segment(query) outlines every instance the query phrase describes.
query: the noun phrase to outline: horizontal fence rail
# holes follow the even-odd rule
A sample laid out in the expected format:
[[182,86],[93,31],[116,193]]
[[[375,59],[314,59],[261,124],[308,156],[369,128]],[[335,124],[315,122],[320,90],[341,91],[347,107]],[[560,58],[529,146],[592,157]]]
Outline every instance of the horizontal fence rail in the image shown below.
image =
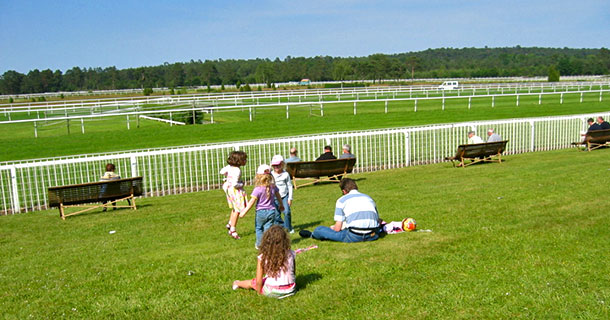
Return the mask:
[[509,140],[505,154],[512,154],[557,149],[569,147],[571,142],[579,141],[581,132],[586,129],[586,118],[600,116],[610,118],[610,111],[594,114],[469,122],[376,130],[331,133],[271,139],[154,149],[123,152],[7,162],[0,163],[0,214],[9,214],[47,209],[47,187],[98,181],[103,172],[106,163],[114,163],[121,177],[144,176],[145,196],[159,196],[216,189],[223,183],[218,171],[225,165],[228,154],[234,150],[244,150],[248,155],[248,163],[241,171],[246,180],[253,179],[258,164],[269,163],[273,155],[280,154],[287,156],[290,148],[295,146],[299,151],[299,156],[304,160],[313,160],[322,152],[324,145],[330,145],[336,150],[341,150],[342,144],[350,144],[357,160],[354,172],[366,172],[441,162],[445,157],[454,155],[457,145],[466,143],[468,131],[474,130],[484,138],[487,128],[493,128],[505,139]]

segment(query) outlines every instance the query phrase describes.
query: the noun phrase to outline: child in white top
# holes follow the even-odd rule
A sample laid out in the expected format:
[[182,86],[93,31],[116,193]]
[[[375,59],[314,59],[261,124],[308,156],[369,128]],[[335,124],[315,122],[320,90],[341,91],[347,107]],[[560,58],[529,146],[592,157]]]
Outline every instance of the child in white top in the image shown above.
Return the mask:
[[229,207],[231,210],[230,219],[226,227],[228,230],[228,234],[235,239],[239,239],[240,238],[236,230],[236,225],[239,217],[239,213],[245,208],[247,201],[247,195],[243,188],[244,184],[242,180],[240,167],[245,165],[247,161],[247,156],[245,152],[241,151],[232,151],[227,160],[228,165],[220,170],[220,174],[225,176],[224,181],[225,181],[222,187],[225,193]]
[[256,278],[249,280],[237,280],[233,282],[232,290],[237,290],[238,288],[253,289],[258,293],[266,296],[281,299],[292,295],[296,292],[295,273],[295,253],[290,247],[290,238],[281,225],[273,225],[264,233],[261,244],[259,254],[257,258],[257,265]]
[[284,209],[281,213],[285,214],[283,222],[280,215],[277,223],[284,226],[290,233],[294,233],[291,218],[291,207],[293,199],[293,187],[290,175],[284,169],[284,158],[280,155],[275,155],[272,159],[271,164],[274,170],[273,170],[272,174],[275,180],[275,183],[278,188],[281,199],[278,199],[276,205],[279,209],[279,200],[282,202]]

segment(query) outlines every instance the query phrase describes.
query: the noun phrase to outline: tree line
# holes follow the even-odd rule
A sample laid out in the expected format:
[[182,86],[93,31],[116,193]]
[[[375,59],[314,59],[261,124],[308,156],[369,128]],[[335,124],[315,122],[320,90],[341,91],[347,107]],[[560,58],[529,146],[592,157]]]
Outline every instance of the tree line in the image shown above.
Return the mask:
[[26,75],[10,69],[0,76],[0,94],[40,93],[45,92],[145,88],[162,87],[204,86],[209,85],[266,83],[297,81],[306,78],[316,81],[365,80],[431,78],[495,77],[510,76],[547,76],[551,67],[563,75],[598,75],[610,73],[610,49],[545,48],[516,46],[504,48],[443,48],[396,54],[374,54],[364,57],[333,57],[327,56],[305,57],[287,57],[283,59],[213,60],[166,63],[156,66],[121,69],[115,67],[99,68],[86,68],[74,67],[64,72],[57,70],[31,70]]

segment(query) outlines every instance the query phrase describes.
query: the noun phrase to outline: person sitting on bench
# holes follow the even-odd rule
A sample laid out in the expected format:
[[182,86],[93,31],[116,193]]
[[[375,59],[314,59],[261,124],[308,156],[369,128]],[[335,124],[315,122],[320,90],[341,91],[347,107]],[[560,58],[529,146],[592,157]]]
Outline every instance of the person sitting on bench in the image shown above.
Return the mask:
[[[115,173],[115,165],[111,163],[107,163],[105,168],[106,172],[101,176],[100,181],[109,181],[121,179],[119,175]],[[104,196],[104,195],[106,191],[107,187],[106,183],[100,187],[100,197]],[[113,203],[114,210],[116,210],[116,203]],[[103,207],[103,211],[107,211],[107,207]],[[103,204],[107,203],[107,201],[102,201],[102,205]],[[131,206],[131,203],[128,199],[128,201]]]
[[337,159],[336,156],[333,155],[331,146],[328,145],[324,147],[324,153],[319,156],[316,160],[317,161],[322,160],[326,160]]
[[496,133],[495,132],[493,128],[489,128],[487,132],[488,137],[487,142],[495,142],[502,141],[502,140],[501,136]]
[[354,242],[373,241],[378,239],[381,231],[380,225],[380,221],[375,201],[369,196],[359,192],[356,182],[349,178],[345,178],[340,181],[340,185],[343,195],[336,202],[334,218],[335,223],[332,227],[320,226],[314,229],[313,233],[307,230],[302,230],[298,233],[301,237],[350,243]]
[[474,131],[469,131],[468,134],[468,139],[467,144],[475,144],[484,143],[484,142],[480,137],[476,135]]
[[599,116],[597,118],[597,122],[600,128],[599,130],[606,130],[610,129],[610,124],[608,122],[604,121],[603,117]]

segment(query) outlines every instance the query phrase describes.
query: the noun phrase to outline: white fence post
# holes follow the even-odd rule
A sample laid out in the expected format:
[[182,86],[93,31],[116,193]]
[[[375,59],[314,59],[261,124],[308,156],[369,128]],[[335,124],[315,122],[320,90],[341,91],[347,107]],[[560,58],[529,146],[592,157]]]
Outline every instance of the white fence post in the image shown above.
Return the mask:
[[138,176],[137,167],[137,157],[134,155],[133,154],[130,158],[131,172],[131,177],[136,177]]
[[530,136],[531,134],[530,141],[530,151],[533,152],[535,147],[535,122],[533,121],[529,121],[530,125]]
[[404,131],[405,141],[405,166],[407,166],[407,167],[411,165],[410,158],[410,144],[411,146],[410,139],[410,135],[408,131]]
[[11,182],[12,190],[12,200],[13,214],[15,213],[19,213],[21,210],[20,205],[18,188],[17,181],[16,170],[15,166],[11,166],[10,169]]

